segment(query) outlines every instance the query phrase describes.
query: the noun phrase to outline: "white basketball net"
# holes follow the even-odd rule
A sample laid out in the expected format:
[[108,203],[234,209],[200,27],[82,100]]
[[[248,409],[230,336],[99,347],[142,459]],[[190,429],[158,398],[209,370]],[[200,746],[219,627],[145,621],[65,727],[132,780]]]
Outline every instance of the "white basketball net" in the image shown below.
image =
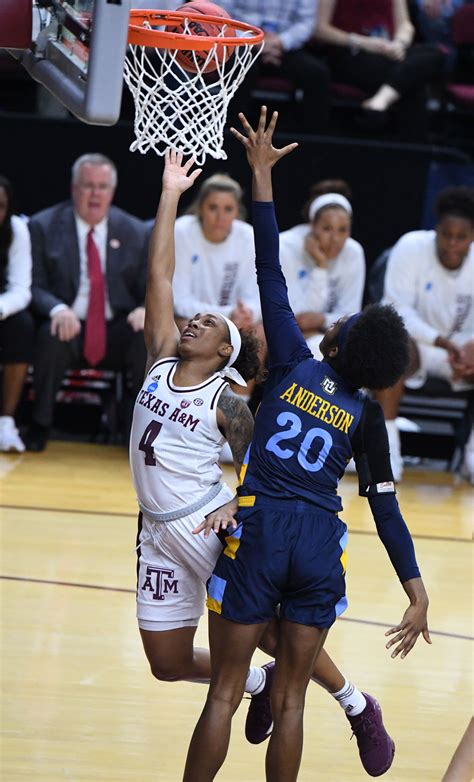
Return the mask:
[[[196,73],[191,73],[183,69],[177,60],[178,50],[153,48],[130,44],[125,63],[124,78],[133,96],[135,104],[134,132],[137,139],[130,146],[131,151],[140,151],[143,155],[152,149],[159,155],[164,155],[166,148],[170,147],[194,156],[198,165],[203,165],[207,154],[216,159],[228,159],[223,149],[225,125],[229,103],[262,49],[263,43],[254,44],[251,38],[243,37],[241,45],[230,47],[215,43],[209,52],[204,63],[199,64],[196,53],[192,52]],[[205,74],[205,69],[211,61],[216,63],[216,70]],[[183,35],[192,34],[185,19]],[[226,28],[224,23],[219,36],[225,41],[224,33]]]

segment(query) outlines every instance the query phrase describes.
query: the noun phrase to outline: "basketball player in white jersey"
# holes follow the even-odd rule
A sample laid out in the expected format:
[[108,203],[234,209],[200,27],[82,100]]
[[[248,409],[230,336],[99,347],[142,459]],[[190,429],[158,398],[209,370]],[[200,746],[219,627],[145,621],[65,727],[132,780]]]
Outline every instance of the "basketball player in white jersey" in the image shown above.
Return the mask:
[[[209,514],[233,499],[233,493],[220,479],[219,455],[225,439],[229,443],[238,473],[252,433],[253,420],[247,404],[228,390],[227,377],[243,385],[245,381],[233,365],[238,361],[240,369],[247,378],[255,376],[258,368],[257,341],[251,336],[241,337],[235,325],[218,313],[201,313],[193,317],[180,335],[175,324],[172,288],[174,265],[174,224],[180,197],[198,177],[200,168],[189,173],[193,160],[183,163],[181,154],[168,150],[165,159],[162,193],[150,245],[146,300],[145,339],[148,355],[146,377],[135,404],[130,444],[131,470],[141,512],[138,536],[137,618],[144,647],[153,675],[160,680],[208,682],[210,678],[209,650],[194,648],[193,642],[199,619],[204,610],[205,586],[222,548],[219,537],[191,534]],[[265,684],[265,670],[250,668],[246,691],[257,694]],[[232,505],[214,514],[216,531],[224,530],[233,519]]]

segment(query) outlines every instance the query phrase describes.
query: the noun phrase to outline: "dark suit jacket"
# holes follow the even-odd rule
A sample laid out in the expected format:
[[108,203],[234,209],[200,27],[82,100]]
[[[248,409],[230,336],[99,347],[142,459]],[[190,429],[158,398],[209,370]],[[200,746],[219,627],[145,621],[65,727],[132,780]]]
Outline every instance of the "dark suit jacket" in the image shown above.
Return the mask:
[[[78,292],[80,273],[80,259],[77,233],[72,203],[68,201],[53,206],[34,215],[29,222],[32,245],[33,269],[32,292],[32,309],[36,315],[47,317],[54,306],[61,303],[72,306]],[[107,243],[106,276],[107,293],[114,315],[125,314],[144,303],[146,274],[146,264],[149,234],[144,223],[137,218],[112,205],[109,212]]]

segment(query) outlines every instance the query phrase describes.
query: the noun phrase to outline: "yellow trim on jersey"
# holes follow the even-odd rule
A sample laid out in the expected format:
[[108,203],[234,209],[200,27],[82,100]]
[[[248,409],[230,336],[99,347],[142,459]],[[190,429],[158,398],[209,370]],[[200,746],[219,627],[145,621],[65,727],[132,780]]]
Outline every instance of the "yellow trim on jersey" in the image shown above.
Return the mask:
[[240,546],[240,538],[229,536],[225,538],[226,543],[226,547],[223,552],[224,555],[234,560],[235,560],[237,551]]
[[244,495],[238,497],[238,507],[252,507],[255,505],[256,497],[255,495],[250,495],[246,496]]
[[239,485],[242,485],[244,481],[248,465],[247,463],[243,463],[241,468],[239,476]]
[[208,609],[218,614],[221,614],[222,610],[222,604],[214,598],[208,597],[206,601],[206,605]]
[[340,559],[341,564],[343,569],[343,573],[345,574],[347,569],[347,549],[345,549],[342,553]]

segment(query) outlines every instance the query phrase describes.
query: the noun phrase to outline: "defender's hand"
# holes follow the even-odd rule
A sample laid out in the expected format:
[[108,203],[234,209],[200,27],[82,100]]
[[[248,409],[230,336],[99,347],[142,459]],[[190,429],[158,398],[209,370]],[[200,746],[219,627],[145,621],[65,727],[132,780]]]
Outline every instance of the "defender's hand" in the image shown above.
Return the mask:
[[293,151],[299,145],[296,143],[292,143],[280,149],[275,148],[272,143],[273,134],[277,123],[278,116],[278,112],[273,112],[272,116],[267,128],[267,110],[266,106],[262,106],[258,126],[256,132],[251,126],[243,113],[239,113],[239,118],[247,135],[247,137],[232,127],[230,129],[234,136],[242,143],[245,148],[249,164],[252,170],[269,170],[283,157]]
[[392,628],[385,633],[386,636],[397,634],[385,645],[388,650],[394,645],[399,644],[392,653],[390,657],[394,658],[401,654],[401,659],[405,658],[414,646],[420,633],[428,644],[432,643],[430,638],[427,621],[427,612],[428,604],[424,602],[410,605],[404,614],[402,621],[396,626]]

